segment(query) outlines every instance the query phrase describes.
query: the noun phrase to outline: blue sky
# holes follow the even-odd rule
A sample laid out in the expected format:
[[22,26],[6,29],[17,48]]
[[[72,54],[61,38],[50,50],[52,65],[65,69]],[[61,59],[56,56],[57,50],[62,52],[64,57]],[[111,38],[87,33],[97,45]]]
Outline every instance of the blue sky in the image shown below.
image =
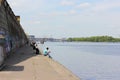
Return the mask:
[[27,34],[35,35],[37,37],[51,37],[56,38],[81,37],[96,36],[107,35],[115,37],[120,37],[120,0],[34,0],[36,1],[30,0],[7,0],[12,8],[12,9],[16,15],[20,15],[21,17],[21,24],[23,28]]

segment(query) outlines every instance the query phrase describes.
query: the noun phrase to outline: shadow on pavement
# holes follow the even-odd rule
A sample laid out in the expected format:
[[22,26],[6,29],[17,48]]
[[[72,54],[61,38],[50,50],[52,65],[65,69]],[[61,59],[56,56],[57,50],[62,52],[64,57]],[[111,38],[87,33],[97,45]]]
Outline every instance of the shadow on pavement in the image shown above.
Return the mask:
[[24,70],[24,66],[18,66],[14,65],[17,64],[26,60],[35,56],[38,56],[34,53],[36,52],[31,48],[33,47],[31,47],[27,45],[28,46],[25,46],[21,48],[20,48],[13,53],[10,53],[12,54],[8,56],[5,62],[5,66],[6,65],[3,69],[2,71],[20,71]]
[[24,70],[24,66],[16,66],[6,65],[3,69],[2,71],[23,71]]

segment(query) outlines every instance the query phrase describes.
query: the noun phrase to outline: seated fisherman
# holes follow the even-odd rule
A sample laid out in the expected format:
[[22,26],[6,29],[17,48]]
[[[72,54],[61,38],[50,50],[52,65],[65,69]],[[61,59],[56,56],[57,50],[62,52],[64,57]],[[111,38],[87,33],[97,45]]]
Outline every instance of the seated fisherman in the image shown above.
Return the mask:
[[48,46],[44,51],[43,54],[45,56],[49,56],[47,57],[52,58],[49,53],[50,53]]

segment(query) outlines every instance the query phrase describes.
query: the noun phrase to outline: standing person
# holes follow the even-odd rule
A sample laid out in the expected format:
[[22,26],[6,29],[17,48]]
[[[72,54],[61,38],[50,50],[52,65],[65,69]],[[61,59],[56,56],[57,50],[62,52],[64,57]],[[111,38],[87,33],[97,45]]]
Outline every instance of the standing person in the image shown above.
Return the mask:
[[44,50],[43,55],[45,56],[49,56],[47,57],[52,58],[49,53],[51,53],[51,50],[50,52],[48,47]]

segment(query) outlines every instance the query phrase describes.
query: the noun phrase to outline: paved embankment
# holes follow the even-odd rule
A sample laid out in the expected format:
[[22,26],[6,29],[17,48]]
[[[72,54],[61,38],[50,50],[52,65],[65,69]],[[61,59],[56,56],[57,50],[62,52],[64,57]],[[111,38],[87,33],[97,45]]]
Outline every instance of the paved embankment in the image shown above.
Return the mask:
[[38,55],[34,54],[34,52],[31,47],[27,46],[25,46],[21,48],[16,51],[16,52],[9,56],[10,57],[6,60],[5,64],[6,64],[5,68],[1,71],[0,72],[0,80],[81,80],[78,78],[74,75],[68,70],[65,67],[53,60],[48,58],[49,57],[45,57],[42,55]]

